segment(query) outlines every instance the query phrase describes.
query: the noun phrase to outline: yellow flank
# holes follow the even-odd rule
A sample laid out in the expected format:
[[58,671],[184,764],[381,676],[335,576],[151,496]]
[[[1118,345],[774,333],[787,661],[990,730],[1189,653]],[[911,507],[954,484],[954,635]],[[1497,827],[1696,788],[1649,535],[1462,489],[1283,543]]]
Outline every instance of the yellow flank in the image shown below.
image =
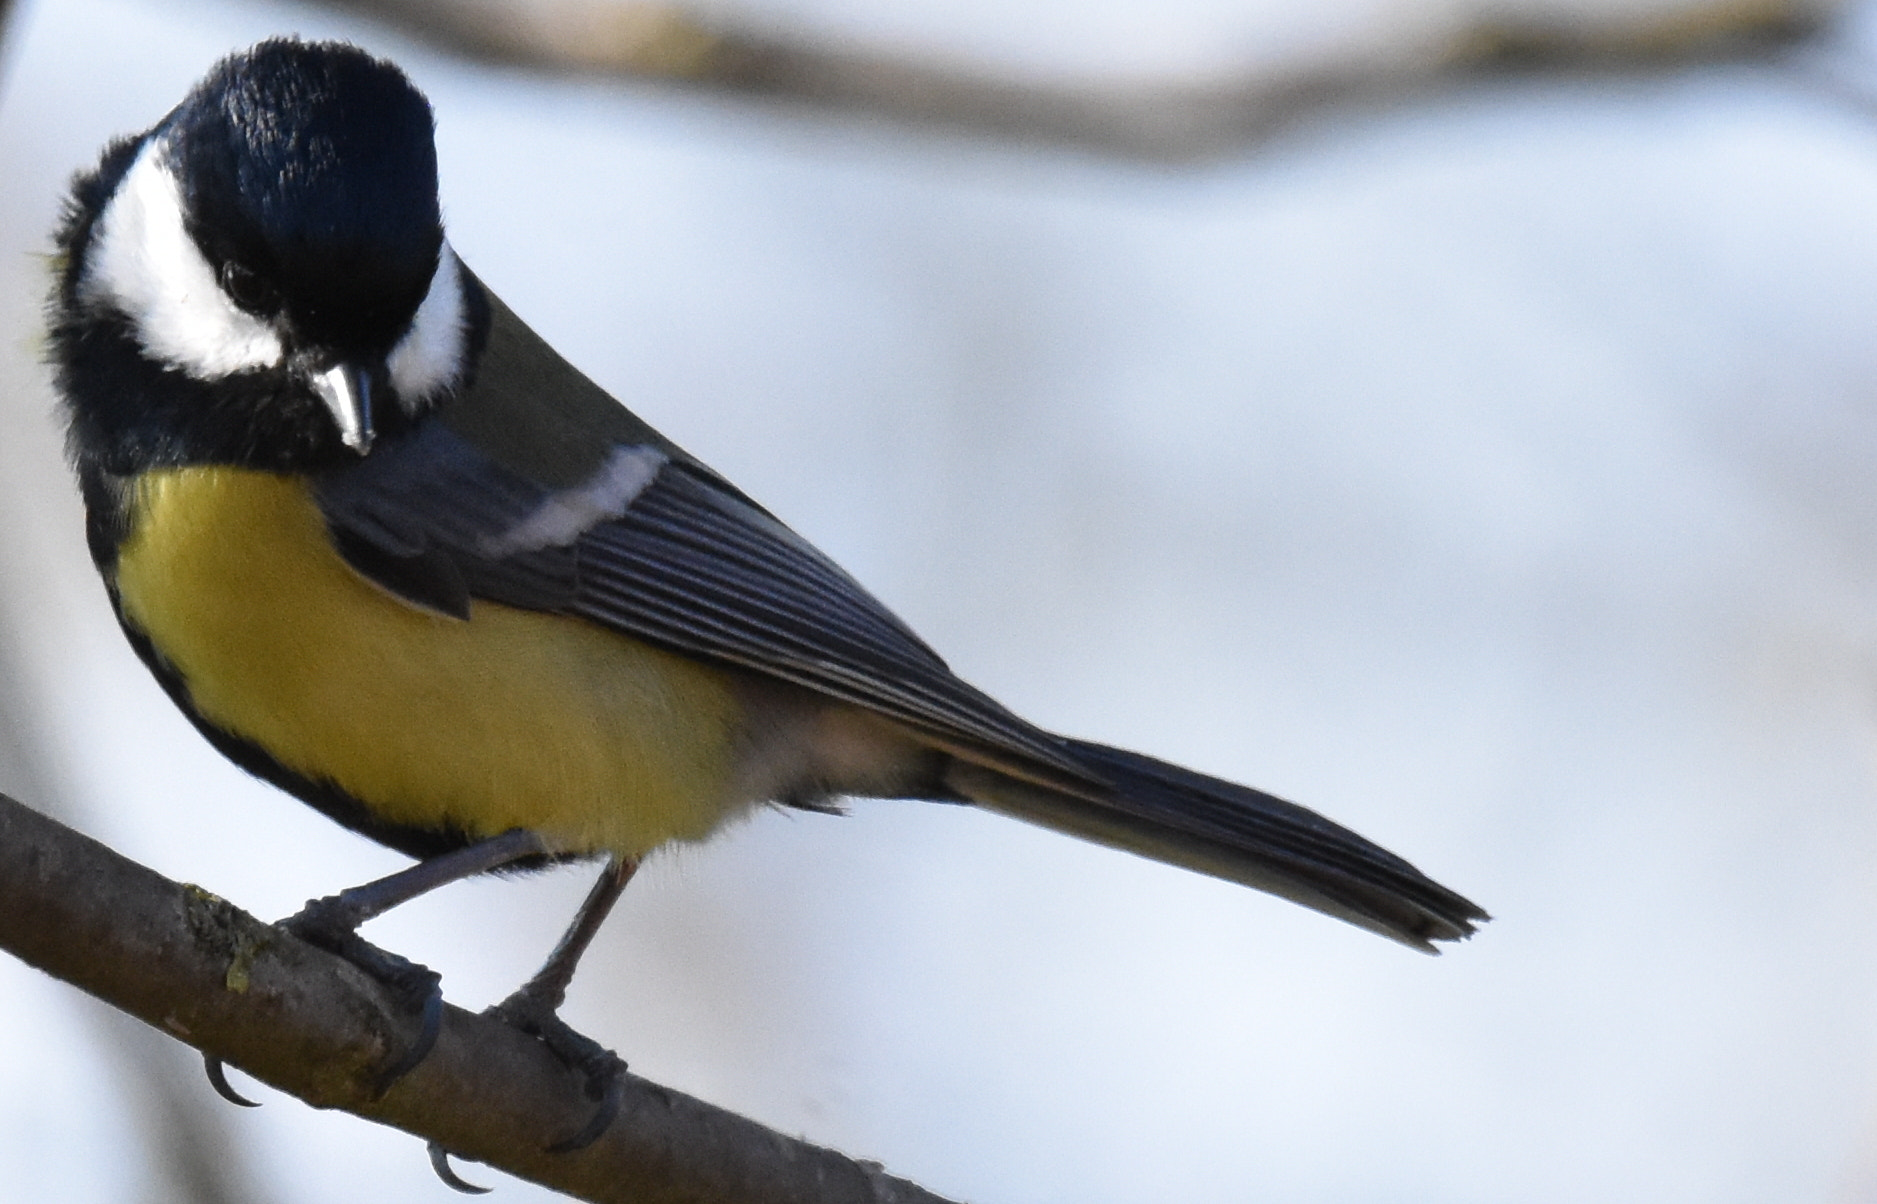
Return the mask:
[[558,850],[641,856],[665,841],[702,839],[744,803],[730,794],[741,708],[724,674],[591,624],[477,601],[467,622],[412,607],[363,579],[338,557],[305,480],[220,466],[151,472],[140,478],[131,535],[121,548],[116,580],[124,614],[180,673],[199,712],[214,724],[253,742],[305,777],[333,781],[387,822],[426,829],[449,825],[478,837],[520,827],[538,831]]

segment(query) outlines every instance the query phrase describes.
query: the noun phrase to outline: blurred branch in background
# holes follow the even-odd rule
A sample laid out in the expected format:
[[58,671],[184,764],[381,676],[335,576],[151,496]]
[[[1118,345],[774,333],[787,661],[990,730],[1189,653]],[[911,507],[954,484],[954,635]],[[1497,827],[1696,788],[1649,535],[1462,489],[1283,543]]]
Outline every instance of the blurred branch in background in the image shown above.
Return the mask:
[[953,129],[1015,140],[1068,144],[1125,156],[1174,161],[1218,155],[1266,137],[1323,106],[1346,103],[1379,104],[1471,76],[1522,70],[1662,70],[1700,63],[1765,56],[1817,33],[1842,6],[1839,0],[1707,0],[1536,11],[1485,7],[1441,15],[1425,35],[1342,56],[1220,72],[1196,79],[1042,80],[937,58],[870,48],[854,40],[758,30],[748,21],[642,0],[325,0],[329,5],[385,21],[476,59],[554,71],[616,75],[811,105],[903,123]]
[[582,1200],[644,1204],[946,1204],[939,1198],[866,1164],[785,1136],[738,1116],[628,1074],[619,1115],[596,1142],[574,1153],[549,1153],[549,1144],[584,1127],[594,1109],[577,1074],[557,1062],[542,1043],[492,1018],[447,1008],[436,1045],[418,1066],[380,1095],[373,1084],[386,1059],[417,1036],[418,1018],[399,1014],[363,973],[200,890],[170,881],[9,798],[0,795],[0,948],[317,1107],[337,1108],[393,1126]]

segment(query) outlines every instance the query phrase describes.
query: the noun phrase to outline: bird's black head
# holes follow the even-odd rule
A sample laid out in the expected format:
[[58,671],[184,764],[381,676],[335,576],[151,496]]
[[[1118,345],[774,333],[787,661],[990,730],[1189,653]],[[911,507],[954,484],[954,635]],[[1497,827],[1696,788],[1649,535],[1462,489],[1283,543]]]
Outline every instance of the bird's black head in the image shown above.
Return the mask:
[[471,286],[444,241],[437,194],[437,165],[430,104],[398,68],[349,45],[276,39],[223,59],[153,131],[109,149],[97,171],[79,180],[61,242],[68,264],[54,299],[53,342],[80,456],[119,463],[220,462],[275,468],[313,468],[366,454],[376,438],[407,426],[466,373]]
[[428,102],[398,69],[350,46],[274,40],[222,61],[166,122],[166,156],[181,186],[186,227],[233,300],[250,313],[280,320],[297,343],[343,355],[384,357],[402,333],[428,289],[442,246],[432,115]]

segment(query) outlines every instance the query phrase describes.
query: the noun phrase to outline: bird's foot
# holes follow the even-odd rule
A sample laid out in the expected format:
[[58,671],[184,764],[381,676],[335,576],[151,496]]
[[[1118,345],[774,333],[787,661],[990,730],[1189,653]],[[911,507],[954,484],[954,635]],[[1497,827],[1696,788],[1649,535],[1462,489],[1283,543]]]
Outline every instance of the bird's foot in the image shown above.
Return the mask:
[[[434,1046],[440,1032],[443,1010],[440,975],[424,966],[374,946],[357,935],[356,928],[360,921],[337,895],[311,901],[300,913],[278,922],[277,926],[302,940],[341,957],[388,988],[400,1010],[421,1014],[421,1029],[412,1043],[377,1074],[372,1094],[381,1096],[424,1060]],[[205,1071],[213,1089],[227,1101],[247,1108],[259,1105],[236,1092],[228,1082],[221,1058],[204,1054]]]
[[[301,911],[275,925],[300,939],[341,957],[387,987],[402,1011],[420,1013],[422,1021],[416,1040],[378,1074],[372,1090],[379,1097],[424,1060],[435,1044],[441,1029],[443,1006],[439,974],[422,965],[376,947],[357,935],[356,928],[364,920],[340,895],[311,900]],[[260,1105],[238,1093],[229,1083],[223,1061],[214,1054],[204,1054],[205,1074],[216,1093],[229,1102],[246,1108]]]
[[[583,1076],[587,1096],[597,1104],[594,1113],[580,1130],[545,1147],[549,1153],[569,1153],[585,1148],[602,1136],[616,1117],[622,1104],[626,1063],[618,1055],[561,1021],[552,1002],[525,986],[484,1013],[542,1041],[558,1060]],[[450,1165],[451,1152],[434,1141],[428,1147],[433,1169],[445,1184],[465,1194],[482,1194],[490,1190],[462,1179]]]
[[574,1152],[594,1143],[611,1125],[622,1103],[626,1063],[616,1054],[560,1020],[553,1002],[525,986],[486,1013],[541,1040],[560,1061],[584,1077],[586,1096],[597,1104],[594,1114],[579,1131],[547,1147],[550,1153]]
[[362,920],[340,895],[311,900],[300,912],[279,922],[278,926],[295,936],[344,959],[388,988],[401,1011],[420,1013],[423,1020],[418,1036],[401,1054],[379,1072],[373,1092],[380,1096],[423,1061],[435,1044],[441,1028],[443,1001],[438,972],[367,942],[355,931]]

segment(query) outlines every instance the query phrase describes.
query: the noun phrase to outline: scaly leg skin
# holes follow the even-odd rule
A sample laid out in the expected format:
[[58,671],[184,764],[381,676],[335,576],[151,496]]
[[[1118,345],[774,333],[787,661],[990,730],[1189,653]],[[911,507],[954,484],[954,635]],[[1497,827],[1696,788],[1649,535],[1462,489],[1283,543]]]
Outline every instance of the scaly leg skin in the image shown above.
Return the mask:
[[[579,961],[638,867],[638,861],[612,857],[567,930],[538,973],[509,997],[487,1011],[504,1022],[543,1041],[559,1060],[585,1077],[587,1095],[598,1104],[593,1116],[578,1132],[547,1147],[550,1153],[576,1152],[598,1139],[609,1128],[621,1105],[626,1064],[616,1054],[568,1026],[557,1014]],[[432,1141],[429,1150],[433,1166],[446,1184],[460,1191],[479,1193],[487,1190],[461,1180],[449,1166],[449,1152]]]
[[[438,1038],[443,1010],[439,975],[425,967],[371,945],[356,934],[358,926],[407,901],[441,886],[548,851],[537,835],[517,829],[423,861],[403,871],[308,903],[300,912],[279,922],[278,926],[297,937],[341,957],[390,988],[406,1010],[423,1012],[422,1029],[413,1044],[379,1075],[373,1091],[380,1096],[424,1059]],[[212,1086],[225,1099],[242,1106],[257,1106],[230,1088],[220,1058],[205,1053],[205,1070]]]

